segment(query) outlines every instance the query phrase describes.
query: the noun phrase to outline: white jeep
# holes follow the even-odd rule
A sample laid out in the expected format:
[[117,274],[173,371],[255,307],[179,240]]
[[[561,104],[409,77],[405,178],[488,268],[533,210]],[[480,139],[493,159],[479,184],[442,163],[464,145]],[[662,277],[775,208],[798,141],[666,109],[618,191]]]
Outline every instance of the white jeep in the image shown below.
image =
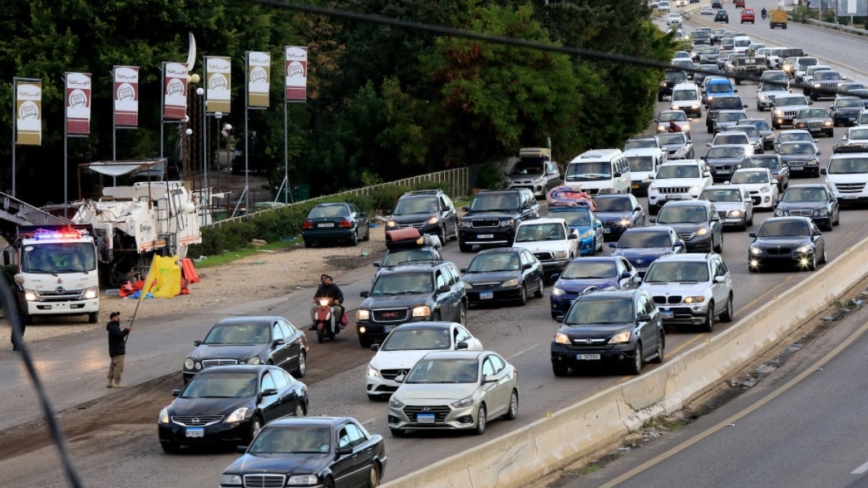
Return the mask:
[[705,166],[705,162],[694,160],[678,160],[666,163],[658,169],[648,190],[648,200],[649,210],[655,214],[668,200],[696,200],[704,189],[712,184],[712,176]]

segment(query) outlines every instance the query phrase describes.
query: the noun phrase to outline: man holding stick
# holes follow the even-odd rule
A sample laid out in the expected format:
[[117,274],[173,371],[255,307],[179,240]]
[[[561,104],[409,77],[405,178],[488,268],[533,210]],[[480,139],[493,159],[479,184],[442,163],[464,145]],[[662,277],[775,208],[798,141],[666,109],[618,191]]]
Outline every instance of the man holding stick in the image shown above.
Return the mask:
[[107,388],[123,388],[126,386],[121,383],[121,378],[124,368],[126,339],[131,329],[131,326],[123,329],[120,326],[120,312],[115,311],[110,314],[110,320],[106,327],[108,334],[109,353],[111,360],[108,376]]

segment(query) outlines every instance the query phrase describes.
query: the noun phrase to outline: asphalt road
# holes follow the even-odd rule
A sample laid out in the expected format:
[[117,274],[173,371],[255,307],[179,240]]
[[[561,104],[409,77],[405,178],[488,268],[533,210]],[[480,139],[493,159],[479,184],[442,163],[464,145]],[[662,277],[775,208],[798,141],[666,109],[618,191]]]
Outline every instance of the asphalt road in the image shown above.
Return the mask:
[[[310,383],[311,414],[350,415],[362,421],[371,432],[385,434],[389,460],[384,479],[390,480],[494,438],[624,380],[621,376],[589,375],[555,379],[551,372],[548,347],[557,325],[548,316],[548,289],[544,299],[531,299],[527,306],[470,310],[468,327],[488,348],[499,352],[518,368],[521,403],[518,422],[492,422],[483,437],[444,434],[394,439],[388,434],[385,403],[368,401],[364,389],[365,362],[373,353],[356,346],[354,332],[342,334],[341,343],[311,344],[310,378],[324,378]],[[88,436],[71,439],[72,455],[88,486],[215,486],[221,472],[237,455],[229,453],[198,452],[179,456],[164,455],[159,447],[154,423],[113,424]],[[128,346],[126,382],[132,385],[177,372],[194,339],[201,338],[216,320],[230,314],[279,314],[298,324],[306,324],[312,290],[305,289],[285,297],[244,304],[231,304],[231,297],[218,297],[213,312],[183,317],[169,323],[142,323]],[[91,400],[116,393],[104,387],[104,372],[107,365],[104,333],[98,331],[32,344],[39,369],[58,410],[73,408]],[[805,272],[748,273],[745,260],[750,240],[745,232],[727,232],[723,255],[734,277],[736,320],[812,274]],[[0,428],[6,429],[40,416],[32,389],[16,356],[0,355]],[[62,486],[61,473],[53,448],[46,448],[0,462],[0,486]],[[829,259],[833,259],[850,245],[866,237],[868,230],[863,224],[865,210],[842,211],[840,227],[827,234]],[[372,268],[348,271],[337,278],[352,309],[360,303],[359,292],[369,287]],[[816,54],[841,51],[840,34],[811,29],[810,41],[818,46],[810,50]],[[671,358],[707,336],[699,333],[678,332],[669,335],[667,357]],[[703,118],[692,122],[697,156],[703,154],[711,136],[705,134]],[[756,113],[753,85],[739,86],[750,116],[769,117],[768,112]],[[459,253],[455,244],[450,242],[443,254],[461,268],[468,264],[473,255]],[[771,40],[796,32],[795,28],[771,31],[759,24],[753,27]],[[855,69],[868,72],[858,48],[848,54]],[[843,129],[836,129],[836,138],[819,140],[825,160]],[[349,367],[317,364],[317,358],[327,354]],[[799,46],[801,42],[784,38],[778,44]],[[771,214],[760,213],[752,230]],[[715,334],[726,328],[726,324],[718,324]],[[668,103],[661,102],[657,109],[668,109]],[[328,354],[339,347],[342,355]],[[829,106],[828,100],[814,106]],[[868,75],[855,79],[868,81]]]

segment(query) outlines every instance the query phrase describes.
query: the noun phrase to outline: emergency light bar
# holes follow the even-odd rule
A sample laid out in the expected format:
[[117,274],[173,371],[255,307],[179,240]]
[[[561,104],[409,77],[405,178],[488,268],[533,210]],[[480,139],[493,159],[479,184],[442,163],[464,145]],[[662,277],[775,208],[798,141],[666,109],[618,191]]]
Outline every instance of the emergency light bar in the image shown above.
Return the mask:
[[92,235],[92,227],[89,225],[70,225],[66,226],[19,226],[18,238],[22,239],[26,238],[38,240],[68,240],[79,239],[85,236]]

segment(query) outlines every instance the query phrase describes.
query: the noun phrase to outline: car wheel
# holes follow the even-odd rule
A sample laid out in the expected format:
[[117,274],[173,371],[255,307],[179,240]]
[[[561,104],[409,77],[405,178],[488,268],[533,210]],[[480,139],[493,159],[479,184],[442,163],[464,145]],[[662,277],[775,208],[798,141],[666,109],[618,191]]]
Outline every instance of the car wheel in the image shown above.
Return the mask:
[[458,241],[459,239],[459,232],[458,227],[458,223],[456,220],[454,227],[454,232],[452,238],[453,240]]
[[440,230],[437,235],[439,240],[441,241],[441,246],[445,246],[447,242],[447,235],[446,233],[445,222],[444,225]]
[[296,417],[303,417],[307,414],[303,405],[299,403],[296,407],[294,413]]
[[568,368],[565,366],[554,364],[552,364],[552,368],[554,376],[558,377],[562,377],[566,376],[568,372]]
[[404,430],[398,429],[390,428],[390,432],[393,437],[405,437],[406,433]]
[[535,290],[534,297],[537,298],[543,298],[544,294],[544,282],[542,278],[540,278],[538,282],[538,286],[536,292]]
[[825,264],[827,263],[826,249],[824,244],[820,263]]
[[827,231],[828,232],[832,232],[834,229],[833,219],[834,218],[830,217],[828,223],[824,226],[823,230]]
[[164,452],[168,454],[178,454],[181,450],[181,446],[174,442],[161,442],[161,447]]
[[250,445],[262,429],[262,422],[258,417],[254,417],[251,422],[250,431],[248,435],[246,444]]
[[811,262],[809,263],[808,270],[811,271],[815,271],[817,267],[817,258],[815,253],[813,253],[811,258]]
[[733,321],[734,314],[733,305],[733,296],[731,292],[727,301],[725,310],[720,317],[722,322],[728,323]]
[[644,360],[642,350],[642,346],[641,342],[637,342],[635,354],[632,362],[628,367],[628,374],[635,375],[640,375],[641,371]]
[[663,97],[662,94],[658,93],[657,100],[658,102],[662,102],[663,101]]
[[476,426],[474,430],[474,434],[478,435],[482,435],[486,429],[487,423],[487,417],[485,404],[484,403],[479,406],[477,417],[477,421]]
[[305,351],[301,351],[299,354],[297,367],[294,372],[296,378],[303,378],[306,374],[306,355]]
[[660,332],[658,336],[658,340],[656,353],[655,358],[650,361],[656,364],[660,364],[664,362],[665,356],[665,337],[663,333],[664,332]]
[[374,462],[371,467],[369,474],[368,482],[367,487],[370,488],[376,488],[380,483],[380,469],[378,463]]
[[359,336],[359,338],[360,346],[364,348],[369,349],[372,344],[373,344],[373,340],[367,337],[363,336]]
[[713,246],[713,248],[714,252],[718,253],[722,253],[723,243],[723,237],[722,232],[720,238],[720,239],[717,245],[718,246]]
[[432,317],[433,320],[436,321],[440,321],[441,319],[441,314],[439,310],[438,310],[436,311],[435,311]]
[[308,241],[304,241],[304,247],[307,248],[311,248],[312,246],[312,242]]
[[749,226],[753,226],[754,222],[754,217],[752,212],[750,218],[747,222],[748,227]]
[[511,394],[510,399],[509,408],[507,414],[503,416],[507,420],[514,420],[517,418],[519,402],[518,395],[517,391],[514,389]]
[[839,211],[836,215],[835,220],[833,224],[834,225],[840,225],[840,213]]
[[710,302],[707,311],[704,323],[702,325],[702,330],[709,333],[713,332],[714,324],[714,302]]
[[329,478],[326,479],[325,484],[325,488],[335,488],[335,483],[333,479],[329,477]]
[[366,229],[366,232],[363,238],[364,241],[369,241],[370,239],[370,227],[369,225]]
[[357,246],[359,241],[359,239],[358,230],[355,230],[352,237],[348,243],[352,246]]
[[467,322],[467,306],[466,306],[462,303],[460,307],[458,321],[461,325],[466,326]]
[[526,285],[522,284],[520,292],[521,292],[518,301],[520,305],[525,305],[527,302],[528,297]]

